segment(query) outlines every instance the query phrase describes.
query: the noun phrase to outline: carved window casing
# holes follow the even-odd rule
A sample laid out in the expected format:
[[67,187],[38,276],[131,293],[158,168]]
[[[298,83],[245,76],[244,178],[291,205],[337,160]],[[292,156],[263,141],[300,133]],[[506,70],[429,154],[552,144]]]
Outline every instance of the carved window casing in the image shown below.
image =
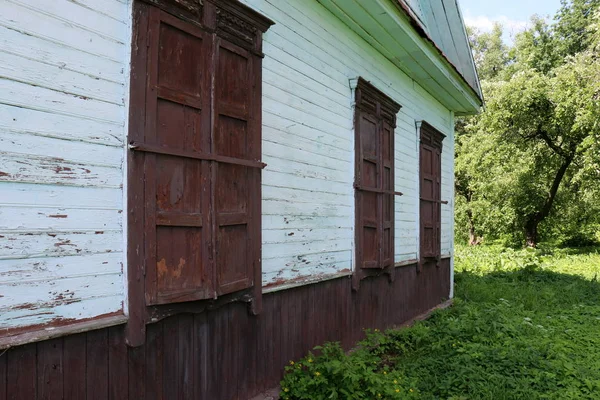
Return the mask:
[[235,0],[144,0],[134,4],[134,34],[131,89],[129,181],[129,276],[130,322],[128,326],[128,340],[133,344],[140,344],[145,324],[180,311],[198,311],[229,301],[248,301],[254,314],[261,309],[261,169],[266,165],[261,162],[261,87],[262,35],[273,22]]
[[394,262],[394,210],[395,196],[402,194],[394,190],[394,132],[396,125],[396,115],[402,107],[361,77],[351,83],[355,84],[355,113],[354,117],[355,139],[355,176],[356,228],[356,270],[354,274],[354,286],[356,290],[361,279],[367,276],[387,272],[393,278]]

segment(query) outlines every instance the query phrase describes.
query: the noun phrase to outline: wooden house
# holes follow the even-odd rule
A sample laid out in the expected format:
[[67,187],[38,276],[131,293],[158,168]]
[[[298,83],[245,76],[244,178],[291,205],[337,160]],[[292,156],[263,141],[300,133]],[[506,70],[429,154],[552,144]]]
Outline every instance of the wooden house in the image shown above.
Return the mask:
[[482,97],[457,0],[1,0],[0,5],[0,399],[246,399],[278,384],[285,364],[325,341],[340,341],[348,347],[360,339],[364,328],[383,328],[403,323],[453,297],[453,129],[455,116],[478,113]]

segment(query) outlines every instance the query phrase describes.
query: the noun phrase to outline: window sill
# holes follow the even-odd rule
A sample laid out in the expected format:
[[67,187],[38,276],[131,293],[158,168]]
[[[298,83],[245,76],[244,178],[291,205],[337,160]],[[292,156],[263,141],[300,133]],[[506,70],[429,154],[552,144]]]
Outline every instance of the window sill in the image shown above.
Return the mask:
[[31,330],[23,331],[5,336],[0,336],[0,350],[35,342],[51,339],[62,336],[80,333],[93,330],[119,325],[127,322],[128,317],[120,313],[118,314],[111,314],[104,316],[100,316],[93,319],[85,320],[80,321],[61,326],[50,326],[46,325],[41,327],[32,327]]

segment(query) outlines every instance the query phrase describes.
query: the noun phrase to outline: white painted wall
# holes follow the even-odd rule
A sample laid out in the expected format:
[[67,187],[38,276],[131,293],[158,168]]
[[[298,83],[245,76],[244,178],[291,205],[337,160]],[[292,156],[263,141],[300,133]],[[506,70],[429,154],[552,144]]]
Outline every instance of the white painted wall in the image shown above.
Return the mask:
[[[396,133],[395,190],[403,192],[404,196],[396,198],[396,262],[416,259],[418,248],[418,139],[415,128],[415,120],[425,120],[445,134],[443,157],[442,199],[452,201],[453,175],[453,118],[450,112],[406,75],[364,41],[316,1],[272,0],[242,0],[276,22],[264,36],[263,88],[263,161],[268,164],[263,173],[263,285],[272,285],[295,280],[317,279],[349,271],[352,267],[354,232],[354,146],[349,78],[362,76],[403,106],[398,116]],[[449,204],[442,209],[442,254],[451,253],[452,209]]]
[[[131,6],[127,0],[54,0],[0,0],[0,219],[0,330],[66,319],[83,319],[123,310],[123,278],[124,247],[123,170],[131,17]],[[396,190],[405,194],[396,198],[396,261],[415,260],[418,249],[418,148],[415,121],[424,119],[447,135],[444,142],[442,198],[452,202],[453,116],[449,111],[314,0],[242,0],[276,22],[264,37],[263,92],[263,159],[268,164],[263,176],[263,285],[307,279],[320,279],[352,270],[354,231],[354,149],[349,78],[362,76],[402,105],[396,132]],[[452,252],[452,206],[442,207],[442,253]]]
[[124,293],[123,287],[123,146],[125,135],[125,85],[128,78],[128,56],[130,45],[130,11],[126,0],[52,0],[0,0],[0,330],[67,319],[84,319],[121,311]]

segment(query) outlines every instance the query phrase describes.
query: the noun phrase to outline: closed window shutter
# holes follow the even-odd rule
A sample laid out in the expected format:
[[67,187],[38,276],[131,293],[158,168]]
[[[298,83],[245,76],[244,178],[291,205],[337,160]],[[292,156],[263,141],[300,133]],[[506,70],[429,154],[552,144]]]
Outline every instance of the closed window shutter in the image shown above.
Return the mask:
[[419,156],[420,160],[419,164],[420,178],[420,250],[421,260],[426,261],[429,259],[439,259],[441,252],[441,205],[446,202],[441,201],[441,163],[442,143],[444,135],[429,125],[423,122],[420,129],[420,149]]
[[208,161],[202,160],[203,155],[210,153],[210,59],[202,56],[212,52],[211,36],[189,24],[153,7],[150,12],[148,63],[148,85],[146,93],[146,123],[144,141],[136,144],[138,150],[146,150],[144,170],[145,178],[145,238],[147,271],[146,280],[147,304],[158,304],[211,298],[215,295],[214,272],[211,264],[210,245],[212,239],[209,216],[210,191],[206,190],[206,185],[210,178],[210,166]]
[[217,2],[214,12],[208,14],[216,18],[216,29],[205,30],[198,21],[184,21],[154,6],[137,7],[147,13],[146,35],[148,50],[146,58],[145,119],[142,135],[133,135],[137,140],[130,142],[130,148],[143,155],[143,168],[136,170],[137,177],[144,182],[144,217],[143,238],[145,277],[145,299],[148,306],[208,299],[252,288],[253,312],[260,310],[261,170],[265,165],[261,161],[261,34],[268,26],[269,20],[261,21],[258,28],[248,21],[259,16],[252,11],[245,21],[240,18],[248,11],[241,3]]
[[394,196],[402,194],[394,191],[394,132],[396,116],[400,106],[366,81],[359,79],[356,90],[355,133],[356,154],[355,173],[356,205],[356,256],[358,269],[355,273],[355,283],[367,275],[363,270],[377,271],[392,268],[394,264]]

